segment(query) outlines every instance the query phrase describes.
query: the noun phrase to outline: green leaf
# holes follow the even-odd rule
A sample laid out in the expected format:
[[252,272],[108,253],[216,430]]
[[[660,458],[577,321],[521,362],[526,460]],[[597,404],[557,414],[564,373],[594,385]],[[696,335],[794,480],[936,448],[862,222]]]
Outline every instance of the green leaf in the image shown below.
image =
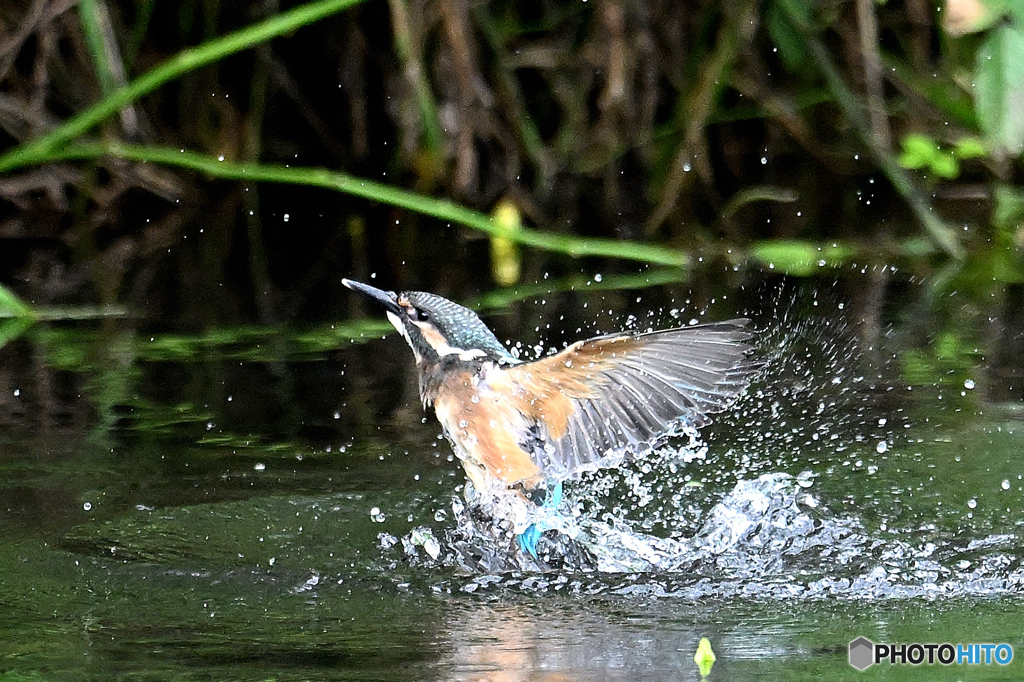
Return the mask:
[[994,191],[995,205],[992,215],[992,223],[998,230],[1006,230],[1015,228],[1024,221],[1024,191],[1008,185],[998,185]]
[[920,133],[909,133],[902,141],[903,148],[897,161],[903,168],[914,169],[919,169],[931,166],[938,151],[937,144],[932,138]]
[[935,107],[949,123],[972,129],[978,127],[976,109],[971,95],[952,78],[938,78],[921,74],[901,58],[881,50],[883,64],[887,72],[887,77],[901,84],[901,88],[909,89]]
[[[786,14],[776,3],[772,3],[767,10],[766,23],[770,38],[777,48],[780,56],[787,69],[796,72],[807,62],[809,54],[802,35],[793,25]],[[794,10],[804,15],[805,21],[810,15],[810,7],[805,3],[798,0],[792,3]]]
[[950,179],[955,178],[960,174],[960,167],[959,162],[953,154],[948,152],[942,152],[935,155],[931,163],[931,168],[934,174],[942,178]]
[[33,310],[12,292],[1,284],[0,287],[0,319],[5,317],[26,318],[30,318],[34,316]]
[[956,332],[948,331],[939,336],[934,344],[935,356],[938,360],[948,363],[962,358],[970,354],[970,347],[963,342]]
[[[902,139],[902,151],[897,161],[903,168],[914,169],[926,169],[938,177],[947,179],[956,178],[960,173],[959,157],[954,150],[945,149],[929,136],[919,133],[911,133]],[[968,145],[967,149],[970,154],[972,150]]]
[[0,348],[3,348],[6,344],[22,335],[28,329],[32,326],[33,322],[30,318],[24,317],[0,319]]
[[967,136],[957,140],[954,147],[954,152],[959,159],[963,160],[984,157],[987,151],[982,140],[973,136]]
[[835,243],[825,246],[799,240],[778,240],[755,244],[751,249],[751,256],[769,267],[796,276],[808,276],[827,266],[837,266],[849,259],[854,253],[854,249],[848,245]]
[[1024,283],[1024,261],[1017,250],[1010,248],[998,248],[991,255],[991,277],[994,282],[1005,284],[1017,284]]
[[976,55],[974,86],[975,104],[983,134],[991,149],[996,153],[1017,156],[1024,148],[1024,29],[1017,25],[1002,25],[994,29],[981,46]]

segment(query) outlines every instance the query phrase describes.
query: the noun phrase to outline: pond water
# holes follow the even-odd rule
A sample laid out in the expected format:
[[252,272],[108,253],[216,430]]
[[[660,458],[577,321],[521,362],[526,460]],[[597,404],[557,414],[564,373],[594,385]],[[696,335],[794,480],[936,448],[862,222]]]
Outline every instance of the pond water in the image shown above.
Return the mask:
[[[632,463],[571,483],[544,542],[548,571],[514,550],[468,511],[461,493],[465,476],[435,424],[420,412],[409,350],[378,320],[293,329],[227,329],[198,335],[145,332],[129,320],[35,325],[0,350],[8,384],[0,387],[7,422],[0,448],[0,679],[308,680],[313,679],[701,679],[693,654],[704,637],[718,656],[708,679],[1020,679],[1020,659],[1005,666],[878,666],[861,674],[847,664],[847,643],[861,635],[876,642],[1009,643],[1021,657],[1023,620],[1024,416],[1016,372],[996,372],[981,350],[929,352],[908,346],[923,324],[920,312],[896,301],[874,337],[848,323],[855,316],[830,283],[752,294],[737,290],[694,291],[693,284],[641,287],[634,277],[626,294],[614,282],[577,293],[527,296],[508,316],[489,317],[504,338],[524,339],[526,356],[592,333],[751,314],[767,368],[739,403],[696,438],[687,433]],[[936,321],[934,308],[927,311],[930,336],[969,337],[956,318]]]

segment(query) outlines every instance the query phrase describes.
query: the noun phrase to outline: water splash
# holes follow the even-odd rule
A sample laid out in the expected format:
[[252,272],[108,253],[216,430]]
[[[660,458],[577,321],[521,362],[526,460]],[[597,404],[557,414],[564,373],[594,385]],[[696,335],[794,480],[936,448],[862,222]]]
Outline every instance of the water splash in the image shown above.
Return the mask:
[[694,570],[697,566],[711,564],[743,572],[764,572],[778,566],[783,549],[791,550],[795,544],[815,546],[842,533],[822,533],[822,526],[807,514],[820,505],[805,489],[809,474],[797,478],[778,472],[740,483],[709,511],[699,531],[690,538],[657,537],[629,527],[621,519],[580,514],[580,504],[568,510],[527,509],[525,520],[543,529],[537,560],[515,549],[514,540],[519,526],[504,513],[492,517],[493,505],[516,505],[516,499],[488,500],[486,504],[467,505],[457,496],[450,501],[455,525],[444,530],[440,539],[426,526],[416,527],[402,542],[406,558],[443,566],[454,566],[471,573],[528,570],[567,570],[577,572],[626,573],[648,572],[669,573]]
[[809,490],[810,476],[773,473],[740,482],[709,511],[693,537],[678,539],[651,536],[614,523],[569,517],[541,538],[538,561],[514,549],[514,528],[481,516],[480,510],[453,499],[451,507],[458,525],[444,529],[439,536],[427,527],[417,528],[404,539],[404,560],[421,568],[456,569],[463,576],[443,578],[439,584],[448,590],[468,592],[509,589],[546,590],[556,588],[589,595],[604,593],[697,599],[736,597],[882,599],[888,598],[970,596],[1019,593],[1024,586],[1024,566],[1015,553],[1019,540],[1014,534],[1001,534],[978,538],[959,538],[940,544],[925,535],[916,540],[871,535],[857,519],[832,515]]
[[[439,589],[470,592],[510,589],[714,598],[750,597],[869,599],[1016,594],[1024,585],[1018,535],[968,522],[956,528],[939,509],[933,517],[921,503],[928,464],[921,461],[922,435],[935,439],[933,425],[918,431],[883,363],[863,359],[854,333],[824,300],[814,302],[826,311],[813,317],[782,306],[762,336],[766,372],[733,410],[720,416],[707,434],[711,449],[695,434],[685,434],[616,468],[593,473],[566,486],[566,503],[555,513],[541,519],[527,506],[518,517],[477,498],[452,500],[447,524],[416,529],[420,542],[406,543],[403,560],[420,568],[440,570]],[[538,544],[537,561],[517,550],[513,537],[528,515],[548,528]]]

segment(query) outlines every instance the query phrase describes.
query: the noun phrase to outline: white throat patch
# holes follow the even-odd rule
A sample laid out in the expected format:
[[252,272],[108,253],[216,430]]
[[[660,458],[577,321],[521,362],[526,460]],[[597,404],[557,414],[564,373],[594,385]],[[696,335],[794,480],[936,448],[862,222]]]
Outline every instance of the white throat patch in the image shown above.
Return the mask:
[[416,325],[421,331],[424,338],[439,357],[456,356],[463,361],[467,361],[477,358],[486,356],[485,350],[477,349],[463,349],[449,345],[443,335],[431,324],[413,321],[412,323]]
[[[412,321],[421,331],[424,337],[439,357],[457,356],[459,360],[468,361],[486,356],[486,352],[480,349],[463,349],[452,346],[445,342],[441,334],[432,326],[418,322]],[[386,314],[389,321],[412,348],[416,352],[415,346],[411,342],[407,330],[400,317],[394,313],[388,311]]]
[[388,311],[386,315],[389,321],[407,342],[410,341],[404,325],[398,315],[392,312]]

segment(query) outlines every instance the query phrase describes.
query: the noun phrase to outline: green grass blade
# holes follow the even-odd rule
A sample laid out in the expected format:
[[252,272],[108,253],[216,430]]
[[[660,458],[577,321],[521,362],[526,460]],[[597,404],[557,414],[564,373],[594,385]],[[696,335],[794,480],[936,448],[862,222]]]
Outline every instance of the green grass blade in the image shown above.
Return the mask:
[[79,5],[80,22],[103,96],[109,95],[117,87],[115,72],[112,62],[114,58],[107,46],[104,34],[103,8],[99,6],[100,0],[80,0]]
[[505,238],[524,245],[565,254],[574,257],[609,257],[684,268],[688,263],[688,256],[681,251],[661,246],[609,239],[585,238],[548,233],[531,229],[507,230],[488,216],[450,201],[427,196],[332,170],[222,160],[206,155],[173,149],[132,145],[91,143],[51,151],[40,160],[91,160],[108,154],[128,160],[188,168],[218,178],[254,182],[270,182],[320,187],[396,206],[475,229],[489,236]]
[[0,319],[0,350],[9,343],[22,335],[33,325],[33,321],[29,318],[20,317],[22,318],[16,318]]
[[0,318],[24,318],[29,319],[35,317],[35,313],[29,305],[24,302],[12,292],[0,283]]
[[81,136],[106,118],[120,111],[123,107],[164,84],[202,66],[215,62],[224,57],[253,47],[268,40],[359,4],[364,0],[322,0],[305,4],[256,24],[185,50],[147,72],[125,86],[117,89],[94,105],[74,116],[47,134],[23,144],[0,157],[0,173],[40,162],[42,158]]

